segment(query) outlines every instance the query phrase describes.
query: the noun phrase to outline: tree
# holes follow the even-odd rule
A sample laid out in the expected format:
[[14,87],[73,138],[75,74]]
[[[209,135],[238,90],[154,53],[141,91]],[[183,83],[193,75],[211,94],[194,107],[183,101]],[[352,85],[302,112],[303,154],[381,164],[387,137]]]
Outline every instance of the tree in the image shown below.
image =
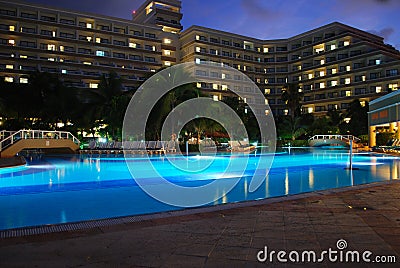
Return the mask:
[[282,89],[281,99],[284,101],[289,111],[291,117],[293,121],[297,115],[298,117],[301,113],[301,104],[300,104],[303,99],[304,93],[300,91],[299,92],[299,88],[298,84],[292,83],[287,83]]
[[278,127],[279,136],[283,138],[289,137],[290,139],[294,141],[295,140],[306,132],[305,128],[301,125],[301,117],[297,117],[293,118],[289,116],[286,116],[279,120],[277,125]]
[[359,100],[357,99],[351,102],[349,107],[346,111],[346,118],[350,118],[350,121],[347,123],[342,123],[341,125],[343,130],[349,133],[350,134],[357,136],[364,135],[368,134],[368,113],[369,107],[367,102],[365,105],[366,106],[362,106]]

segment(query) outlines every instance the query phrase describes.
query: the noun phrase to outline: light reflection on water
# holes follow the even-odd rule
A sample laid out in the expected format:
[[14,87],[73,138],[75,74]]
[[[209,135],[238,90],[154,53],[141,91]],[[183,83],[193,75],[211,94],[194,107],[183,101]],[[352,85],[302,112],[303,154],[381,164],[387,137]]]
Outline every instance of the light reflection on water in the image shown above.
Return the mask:
[[[149,197],[134,184],[123,157],[108,157],[104,158],[94,157],[75,156],[72,157],[46,158],[42,161],[29,163],[27,167],[0,169],[0,229],[4,229],[27,226],[96,219],[121,216],[150,213],[181,209],[163,204]],[[215,189],[215,197],[220,193],[225,193],[223,198],[213,201],[209,205],[262,199],[266,198],[368,183],[376,181],[395,180],[399,179],[400,160],[396,157],[388,157],[359,154],[354,154],[353,165],[359,169],[351,171],[344,168],[348,166],[349,154],[345,151],[326,151],[316,150],[309,152],[294,150],[292,147],[290,155],[284,152],[276,156],[271,169],[261,187],[253,193],[248,190],[257,157],[249,157],[248,169],[238,184],[230,193],[223,187]],[[229,155],[217,156],[206,172],[190,174],[175,169],[165,158],[155,157],[152,162],[159,170],[161,175],[168,177],[170,181],[186,187],[200,186],[208,183],[214,179],[227,180],[238,177],[236,172],[224,174],[223,171],[229,160]],[[144,169],[140,157],[129,159],[139,169]],[[200,161],[204,158],[209,161],[210,157],[194,156],[195,161]],[[235,161],[240,161],[240,156],[235,156]],[[185,157],[176,161],[186,161]],[[148,178],[150,184],[153,178]]]

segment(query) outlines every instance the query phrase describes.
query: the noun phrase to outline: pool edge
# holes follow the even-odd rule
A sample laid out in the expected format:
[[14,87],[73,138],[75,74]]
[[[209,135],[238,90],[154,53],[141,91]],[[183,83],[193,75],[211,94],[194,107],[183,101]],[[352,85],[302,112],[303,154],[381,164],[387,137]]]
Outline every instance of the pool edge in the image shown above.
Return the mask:
[[67,232],[74,232],[107,227],[137,223],[156,220],[194,215],[204,213],[208,213],[234,209],[248,207],[253,207],[288,201],[333,194],[338,193],[355,190],[359,190],[367,188],[371,188],[396,183],[400,183],[400,180],[387,180],[389,181],[384,181],[345,187],[310,192],[269,198],[264,199],[239,202],[196,208],[190,208],[179,210],[147,214],[127,216],[94,220],[76,222],[25,227],[12,229],[0,230],[0,239],[12,238],[16,238],[28,236],[51,234]]

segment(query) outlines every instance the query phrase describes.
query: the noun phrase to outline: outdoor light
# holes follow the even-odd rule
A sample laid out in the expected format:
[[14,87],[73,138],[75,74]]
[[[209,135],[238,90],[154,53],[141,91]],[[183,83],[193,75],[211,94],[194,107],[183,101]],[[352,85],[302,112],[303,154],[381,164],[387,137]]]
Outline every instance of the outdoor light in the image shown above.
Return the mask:
[[345,118],[344,121],[345,122],[348,124],[350,122],[351,118]]

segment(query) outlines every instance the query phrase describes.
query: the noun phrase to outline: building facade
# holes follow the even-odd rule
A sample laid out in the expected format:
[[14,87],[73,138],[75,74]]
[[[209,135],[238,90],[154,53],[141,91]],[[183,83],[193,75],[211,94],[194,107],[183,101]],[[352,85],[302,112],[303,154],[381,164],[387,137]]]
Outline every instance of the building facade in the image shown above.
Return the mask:
[[[345,110],[354,99],[359,99],[363,104],[399,88],[400,80],[400,53],[393,47],[385,44],[383,38],[337,22],[286,39],[272,40],[262,40],[194,25],[182,32],[181,17],[181,1],[175,0],[145,1],[143,5],[132,13],[132,21],[100,15],[59,9],[20,2],[11,3],[0,0],[0,74],[6,82],[23,83],[28,82],[30,72],[37,70],[44,72],[57,73],[67,85],[85,88],[97,88],[100,75],[114,71],[123,77],[125,90],[135,90],[149,76],[161,68],[182,62],[193,62],[199,65],[209,62],[239,70],[251,78],[263,92],[272,110],[275,115],[288,113],[287,108],[280,98],[283,86],[292,82],[304,93],[303,112],[321,115],[332,109]],[[216,100],[231,94],[229,90],[235,88],[235,81],[226,79],[220,74],[205,73],[218,82],[197,84],[203,92]]]

